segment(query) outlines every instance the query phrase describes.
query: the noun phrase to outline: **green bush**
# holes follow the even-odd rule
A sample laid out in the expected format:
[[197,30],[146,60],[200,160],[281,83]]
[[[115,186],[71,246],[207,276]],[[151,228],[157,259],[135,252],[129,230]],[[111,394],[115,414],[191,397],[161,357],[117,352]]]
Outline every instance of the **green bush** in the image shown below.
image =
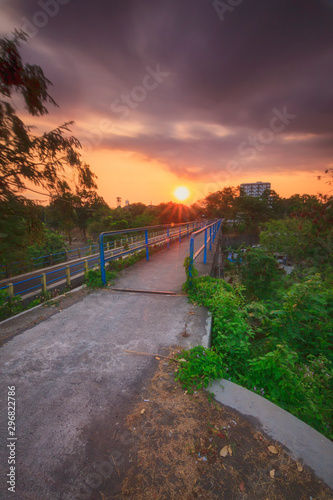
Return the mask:
[[250,302],[244,294],[244,287],[237,285],[233,288],[222,280],[206,277],[195,278],[188,294],[191,301],[208,308],[213,313],[213,345],[211,349],[196,348],[179,353],[178,357],[186,360],[179,363],[177,377],[187,389],[192,390],[202,385],[207,386],[210,380],[224,377],[245,387],[275,403],[304,421],[328,437],[333,438],[332,416],[333,398],[333,361],[332,357],[333,307],[332,287],[317,274],[295,283],[291,277],[287,279],[276,292],[274,300],[266,300]]
[[7,290],[0,290],[0,322],[16,314],[20,313],[23,309],[21,302],[21,296],[16,296],[9,299]]
[[310,278],[294,284],[286,291],[281,294],[280,303],[275,305],[274,309],[269,311],[265,326],[268,335],[273,336],[280,341],[287,343],[292,349],[297,350],[302,360],[306,359],[308,355],[322,356],[326,356],[333,361],[333,354],[332,350],[333,340],[333,293],[332,288],[325,286],[320,275],[318,274]]
[[179,368],[176,372],[177,374],[175,378],[181,382],[184,389],[186,388],[190,393],[203,386],[207,388],[211,379],[222,378],[225,373],[223,358],[213,349],[206,349],[202,346],[198,346],[188,351],[180,351],[177,356],[179,363]]
[[[29,259],[36,259],[35,264],[37,266],[42,266],[50,264],[50,260],[49,256],[53,254],[57,254],[66,251],[66,247],[63,235],[53,232],[46,228],[44,231],[43,243],[37,243],[33,245],[28,247],[27,252]],[[62,256],[58,255],[55,257],[63,257],[56,261],[61,262],[62,260],[66,260],[65,254]],[[46,257],[43,259],[40,257]]]
[[242,283],[245,287],[249,297],[263,299],[271,297],[273,295],[276,288],[276,283],[281,279],[279,274],[277,262],[273,256],[266,254],[261,248],[249,248],[243,256],[243,261],[240,270]]
[[[86,284],[88,288],[93,289],[105,287],[101,277],[101,271],[99,270],[89,270],[85,279],[85,284]],[[116,272],[108,271],[106,271],[106,286],[111,285],[109,284],[114,284],[114,280],[117,274]]]

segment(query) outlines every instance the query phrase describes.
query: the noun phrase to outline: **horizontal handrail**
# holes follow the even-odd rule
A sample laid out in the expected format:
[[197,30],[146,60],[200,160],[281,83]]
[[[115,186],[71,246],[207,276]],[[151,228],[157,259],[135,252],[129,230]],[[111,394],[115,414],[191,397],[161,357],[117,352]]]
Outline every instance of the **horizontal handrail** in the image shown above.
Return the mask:
[[[149,247],[157,242],[149,242],[149,237],[148,232],[155,229],[166,229],[166,236],[159,241],[165,241],[167,244],[167,248],[169,248],[169,243],[171,238],[179,237],[179,241],[181,242],[181,238],[184,233],[189,237],[189,234],[195,229],[202,226],[206,222],[198,221],[194,221],[192,222],[164,224],[155,226],[149,226],[138,228],[132,228],[124,230],[117,230],[109,232],[102,232],[99,237],[100,255],[101,277],[105,286],[106,280],[105,262],[112,259],[105,259],[104,250],[104,238],[108,236],[115,236],[121,234],[140,232],[144,233],[145,243],[141,247],[146,249],[146,260],[149,261]],[[130,253],[135,250],[130,249],[125,253]],[[186,231],[181,229],[186,225]]]
[[[97,243],[78,248],[31,258],[30,260],[13,262],[8,264],[0,264],[0,280],[9,279],[9,275],[13,276],[17,276],[31,272],[44,269],[46,265],[52,266],[57,263],[66,262],[89,255],[96,253],[99,253],[99,244]],[[118,242],[122,247],[124,243],[123,239],[118,240],[108,241],[104,243],[106,250],[110,250],[117,247]],[[144,235],[138,235],[134,237],[129,238],[133,241],[129,242],[126,238],[125,244],[127,243],[134,244],[134,242],[144,239]],[[125,233],[130,230],[123,230],[115,231],[118,233]],[[150,226],[152,228],[159,227],[161,226]],[[22,267],[17,267],[18,265],[22,265]],[[139,230],[143,228],[138,228]]]
[[[171,240],[180,239],[184,235],[188,236],[193,230],[203,224],[203,221],[194,221],[196,222],[155,226],[149,226],[145,228],[133,228],[129,230],[122,230],[106,233],[106,235],[118,233],[140,231],[144,233],[137,237],[121,240],[129,245],[129,248],[119,247],[113,246],[112,248],[104,241],[104,253],[106,257],[105,261],[114,260],[118,258],[138,251],[144,249],[149,252],[149,247],[166,242],[168,247]],[[0,291],[7,290],[8,298],[23,294],[39,289],[41,291],[46,292],[49,284],[57,282],[62,282],[65,278],[69,286],[71,278],[79,274],[99,265],[100,258],[100,254],[96,254],[90,258],[82,257],[82,260],[76,261],[71,264],[65,264],[57,269],[52,269],[48,268],[32,277],[4,285],[0,287]],[[20,291],[16,291],[16,286],[26,284]],[[145,232],[150,233],[154,230],[153,234],[149,234],[149,238],[147,243]],[[54,273],[59,273],[59,276],[53,278]],[[154,231],[160,227],[163,231]]]

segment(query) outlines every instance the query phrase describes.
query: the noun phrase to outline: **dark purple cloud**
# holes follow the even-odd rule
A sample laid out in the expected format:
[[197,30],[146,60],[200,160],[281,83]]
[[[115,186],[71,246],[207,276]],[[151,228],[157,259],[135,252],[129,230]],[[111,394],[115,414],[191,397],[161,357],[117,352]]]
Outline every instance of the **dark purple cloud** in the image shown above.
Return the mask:
[[[95,134],[95,141],[90,141],[92,146],[129,151],[164,162],[172,170],[187,176],[202,178],[206,172],[224,170],[230,160],[240,162],[244,171],[265,169],[273,171],[324,168],[331,162],[333,148],[333,1],[326,0],[245,0],[224,14],[224,21],[220,19],[212,0],[115,0],[111,2],[80,0],[4,0],[1,7],[19,29],[25,23],[33,38],[24,48],[26,58],[41,65],[54,84],[52,93],[61,107],[53,112],[58,121],[72,119],[80,123],[83,142]],[[267,143],[274,108],[281,112],[284,108],[295,117]],[[153,80],[147,78],[147,67],[156,71],[158,64],[161,71],[169,73],[155,88],[139,92],[145,80],[153,87]],[[119,132],[115,135],[101,126],[103,120],[107,120],[120,130],[130,124],[140,124],[141,129],[130,135]],[[260,141],[254,159],[244,154],[247,142],[258,135],[267,141]],[[133,92],[137,99],[125,105],[124,98]],[[45,27],[40,12],[49,13]],[[219,132],[218,127],[226,129],[225,133]],[[197,173],[193,173],[193,167],[198,167]],[[292,134],[293,140],[284,139]]]

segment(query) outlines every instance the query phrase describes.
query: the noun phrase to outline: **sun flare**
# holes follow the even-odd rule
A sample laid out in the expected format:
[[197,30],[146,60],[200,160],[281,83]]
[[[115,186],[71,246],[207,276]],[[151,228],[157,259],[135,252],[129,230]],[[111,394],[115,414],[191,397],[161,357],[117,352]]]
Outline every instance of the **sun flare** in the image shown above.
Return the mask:
[[183,201],[187,199],[190,195],[190,192],[188,188],[184,186],[178,186],[174,191],[174,195],[179,201]]

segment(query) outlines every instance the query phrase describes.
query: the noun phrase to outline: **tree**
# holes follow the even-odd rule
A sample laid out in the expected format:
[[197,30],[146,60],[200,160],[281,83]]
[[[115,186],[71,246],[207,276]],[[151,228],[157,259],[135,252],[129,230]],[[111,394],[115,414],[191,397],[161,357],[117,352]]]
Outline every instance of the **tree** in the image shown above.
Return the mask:
[[265,224],[265,230],[260,233],[260,243],[265,246],[266,249],[272,252],[286,253],[293,261],[299,261],[309,255],[312,251],[315,245],[315,239],[313,235],[313,226],[310,220],[293,217],[280,220],[270,221]]
[[202,199],[201,204],[204,208],[206,212],[208,217],[222,217],[228,219],[233,219],[235,215],[235,208],[234,203],[237,196],[237,189],[233,187],[227,187],[222,190],[211,193],[203,200]]
[[102,216],[102,214],[106,214],[110,211],[109,207],[102,197],[92,190],[82,189],[77,191],[74,200],[74,205],[76,216],[76,221],[77,225],[83,232],[84,238],[86,238],[86,234],[89,221],[93,219],[97,215]]
[[58,263],[67,259],[65,253],[66,247],[65,242],[63,236],[57,233],[52,232],[43,225],[44,237],[42,243],[35,243],[28,247],[27,251],[29,259],[35,259],[34,264],[40,267],[44,267],[47,265],[52,264],[52,255],[56,254],[57,262]]
[[[0,236],[1,262],[21,259],[24,248],[30,245],[32,237],[36,242],[36,235],[43,237],[44,233],[33,203],[24,196],[25,189],[34,191],[31,186],[45,190],[54,198],[64,198],[64,193],[71,193],[75,190],[84,188],[89,189],[96,188],[95,175],[86,164],[82,162],[79,152],[80,144],[76,138],[68,135],[70,122],[64,124],[51,131],[38,136],[32,134],[32,127],[25,125],[18,115],[13,103],[13,98],[16,94],[22,97],[26,108],[32,116],[44,116],[47,112],[46,103],[57,105],[47,91],[51,83],[45,76],[42,69],[36,65],[24,64],[19,53],[20,42],[26,40],[27,35],[22,32],[15,32],[13,41],[6,38],[0,39],[0,207],[1,213]],[[74,182],[69,182],[69,172]]]
[[264,198],[258,197],[254,197],[246,195],[242,196],[242,195],[235,199],[235,209],[237,214],[237,218],[243,221],[247,230],[253,230],[258,228],[258,224],[268,219],[269,215],[268,200]]
[[249,248],[243,256],[243,262],[241,268],[241,272],[242,284],[245,285],[247,291],[251,297],[255,297],[261,299],[269,298],[274,291],[274,283],[279,277],[276,260],[271,256],[267,254],[260,248]]
[[72,122],[66,123],[49,132],[45,132],[42,136],[36,136],[31,133],[31,127],[25,125],[18,116],[12,102],[15,93],[23,97],[26,108],[31,115],[41,116],[47,113],[46,103],[56,104],[48,92],[48,87],[52,84],[45,76],[42,69],[38,65],[23,64],[18,48],[21,42],[28,37],[22,32],[15,32],[14,41],[3,37],[0,41],[0,116],[0,199],[6,201],[14,196],[19,197],[25,189],[29,188],[29,182],[55,196],[65,191],[71,191],[68,179],[68,169],[76,173],[76,185],[91,189],[97,187],[95,183],[95,176],[88,165],[82,162],[78,151],[80,144],[76,137],[66,135]]
[[42,224],[40,220],[37,208],[35,204],[28,200],[19,200],[14,196],[9,196],[6,201],[0,199],[0,257],[1,255],[0,263],[6,266],[6,277],[10,275],[9,265],[11,262],[25,259],[25,248],[35,242],[40,242],[42,238]]
[[77,220],[75,209],[75,196],[69,192],[64,192],[60,197],[54,198],[47,209],[47,222],[49,226],[56,230],[60,230],[66,232],[68,237],[69,244],[71,244],[71,231],[76,225],[76,218]]

